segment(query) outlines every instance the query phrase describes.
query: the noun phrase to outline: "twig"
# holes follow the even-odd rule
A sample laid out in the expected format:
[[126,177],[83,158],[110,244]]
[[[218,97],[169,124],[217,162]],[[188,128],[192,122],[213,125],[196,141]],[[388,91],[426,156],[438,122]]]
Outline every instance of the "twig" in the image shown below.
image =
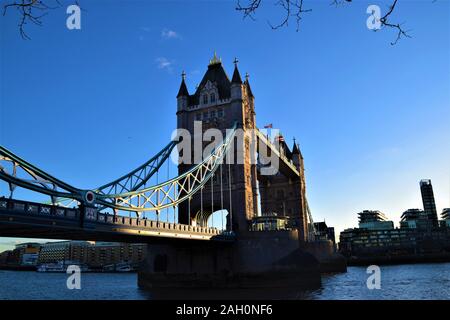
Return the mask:
[[[54,6],[50,6],[47,1],[41,0],[16,0],[16,1],[3,5],[3,15],[6,15],[8,9],[16,8],[19,12],[21,17],[18,24],[20,36],[24,39],[31,39],[25,31],[25,27],[29,21],[30,22],[38,26],[42,26],[42,18],[48,14],[48,10],[52,10],[61,7],[60,0],[53,0],[55,4]],[[38,11],[42,12],[39,14],[37,14]]]

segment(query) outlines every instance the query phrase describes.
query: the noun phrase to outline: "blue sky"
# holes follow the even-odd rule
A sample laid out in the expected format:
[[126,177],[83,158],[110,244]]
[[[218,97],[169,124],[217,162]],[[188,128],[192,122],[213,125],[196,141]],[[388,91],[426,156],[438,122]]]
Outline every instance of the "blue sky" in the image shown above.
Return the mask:
[[[17,30],[18,17],[13,11],[1,17],[0,86],[0,143],[32,163],[77,187],[88,188],[98,186],[137,166],[166,145],[176,124],[176,97],[182,70],[186,70],[188,86],[191,92],[200,81],[214,50],[221,57],[228,74],[232,75],[234,57],[238,57],[241,74],[249,73],[255,100],[258,127],[270,123],[281,130],[290,143],[295,135],[305,158],[308,198],[315,220],[325,220],[339,231],[357,224],[356,213],[364,209],[380,209],[396,222],[406,208],[421,207],[419,179],[432,178],[438,210],[450,206],[450,1],[400,1],[392,17],[393,22],[404,22],[405,29],[410,29],[411,39],[402,39],[394,47],[389,44],[397,37],[394,30],[369,31],[366,26],[368,4],[379,4],[383,13],[387,8],[387,1],[358,1],[338,7],[330,6],[328,1],[304,1],[313,12],[304,14],[299,33],[294,25],[274,31],[268,26],[267,19],[276,24],[284,13],[267,0],[253,21],[234,11],[236,1],[82,1],[81,30],[67,30],[65,9],[54,10],[43,18],[43,27],[29,25],[26,29],[32,40],[21,40]],[[18,239],[1,239],[0,250],[10,246]],[[6,193],[6,185],[0,185],[1,193]]]

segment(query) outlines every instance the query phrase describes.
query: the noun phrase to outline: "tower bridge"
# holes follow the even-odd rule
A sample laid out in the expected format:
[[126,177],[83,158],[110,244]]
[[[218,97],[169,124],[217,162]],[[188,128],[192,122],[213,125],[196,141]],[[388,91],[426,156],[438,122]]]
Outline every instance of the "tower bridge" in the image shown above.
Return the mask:
[[[184,150],[176,139],[170,142],[157,154],[129,173],[99,187],[88,190],[75,187],[49,174],[18,156],[4,147],[0,147],[0,236],[143,242],[150,243],[145,265],[139,274],[139,284],[144,287],[180,287],[191,286],[193,281],[200,281],[205,287],[256,286],[263,280],[272,285],[279,282],[282,286],[296,281],[305,284],[320,281],[319,266],[320,257],[331,255],[330,244],[317,245],[314,241],[314,227],[306,196],[306,185],[303,157],[297,143],[290,149],[280,136],[274,141],[256,127],[255,98],[252,91],[248,75],[242,80],[236,59],[231,80],[219,60],[215,55],[195,92],[190,94],[183,74],[177,97],[177,128],[191,134],[188,139],[193,147],[199,143],[194,129],[201,121],[202,135],[208,134],[208,129],[217,129],[224,134],[224,138],[214,142],[214,146],[206,156],[195,163],[194,150]],[[274,228],[256,232],[253,223],[261,213],[281,216],[290,222],[280,230]],[[179,162],[177,175],[160,182],[172,151],[193,161]],[[51,197],[47,204],[18,200],[13,196],[18,187]],[[222,215],[222,227],[212,222],[211,217],[218,210]],[[280,270],[284,270],[285,277],[273,276]],[[273,174],[263,173],[268,167],[274,169]],[[204,140],[200,140],[201,150],[205,148]]]

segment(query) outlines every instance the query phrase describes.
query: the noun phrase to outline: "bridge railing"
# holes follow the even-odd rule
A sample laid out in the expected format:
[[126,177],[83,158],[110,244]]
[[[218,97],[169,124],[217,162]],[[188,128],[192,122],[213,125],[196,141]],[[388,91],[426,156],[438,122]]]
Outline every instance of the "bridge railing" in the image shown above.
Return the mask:
[[[197,233],[211,235],[220,235],[224,232],[215,228],[194,226],[167,222],[119,216],[115,216],[98,212],[90,217],[85,216],[85,221],[108,225],[118,225],[155,230],[186,233]],[[44,204],[27,202],[19,200],[4,198],[0,198],[0,211],[4,211],[21,214],[48,217],[73,220],[78,221],[81,213],[79,209],[54,206]]]
[[10,210],[14,212],[23,213],[34,215],[49,216],[53,216],[57,217],[75,219],[79,219],[79,209],[72,208],[58,207],[44,204],[36,203],[32,203],[24,201],[19,200],[15,200],[4,198],[0,198],[0,210]]

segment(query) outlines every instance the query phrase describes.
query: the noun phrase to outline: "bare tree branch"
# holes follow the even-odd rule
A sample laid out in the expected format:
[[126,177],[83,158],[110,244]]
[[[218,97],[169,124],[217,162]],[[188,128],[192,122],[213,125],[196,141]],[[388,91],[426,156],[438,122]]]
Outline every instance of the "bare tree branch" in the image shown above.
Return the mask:
[[280,0],[277,4],[281,6],[285,9],[286,13],[284,20],[282,22],[275,26],[269,23],[272,28],[273,29],[277,29],[283,26],[288,26],[288,22],[290,17],[295,17],[296,21],[296,30],[298,33],[300,25],[300,22],[302,18],[302,14],[308,12],[312,11],[312,9],[303,9],[303,4],[304,0]]
[[395,40],[396,41],[391,42],[391,45],[395,45],[400,39],[402,36],[410,38],[411,36],[406,32],[410,32],[408,31],[403,29],[399,23],[395,24],[388,22],[388,19],[394,10],[398,0],[394,0],[388,11],[380,20],[380,21],[383,26],[392,28],[397,29],[397,36]]
[[262,0],[250,0],[248,4],[244,6],[242,6],[240,0],[238,0],[236,10],[239,11],[243,12],[243,14],[244,18],[245,18],[249,17],[254,20],[253,15],[260,5]]
[[[288,26],[291,17],[295,17],[297,27],[296,30],[299,31],[300,21],[302,18],[302,14],[313,10],[309,9],[304,9],[303,4],[304,0],[278,0],[275,5],[282,7],[285,11],[285,15],[281,22],[276,25],[274,25],[268,21],[268,23],[272,29],[277,29],[284,26]],[[251,17],[249,18],[254,19],[253,16],[257,9],[260,7],[262,0],[248,0],[246,4],[242,5],[240,0],[238,0],[236,10],[243,12],[244,18]]]
[[42,18],[47,15],[49,10],[52,10],[61,7],[60,0],[52,0],[54,5],[49,5],[49,1],[39,0],[16,0],[16,1],[8,3],[3,6],[3,15],[5,15],[9,9],[15,9],[19,11],[20,17],[18,26],[20,34],[23,39],[31,39],[25,31],[25,26],[30,22],[38,26],[42,26]]
[[[269,22],[272,29],[277,29],[283,26],[288,26],[289,21],[291,18],[295,18],[297,25],[297,31],[299,30],[300,22],[302,18],[302,14],[313,10],[309,9],[304,9],[303,6],[304,0],[277,0],[279,1],[275,4],[282,7],[285,12],[284,18],[278,25],[273,25]],[[383,27],[393,28],[397,30],[397,38],[390,44],[394,45],[403,37],[411,38],[412,37],[408,34],[409,30],[404,30],[401,23],[393,23],[388,20],[396,7],[398,0],[391,0],[392,2],[387,13],[382,17],[380,18],[380,22]],[[249,17],[253,19],[253,16],[257,10],[261,6],[262,0],[246,0],[244,5],[238,0],[236,10],[243,12],[244,18]],[[331,5],[338,6],[346,2],[350,4],[354,0],[331,0]],[[434,2],[437,0],[431,0]]]
[[352,0],[332,0],[331,4],[329,5],[335,5],[337,7],[345,3],[346,2],[352,2]]

